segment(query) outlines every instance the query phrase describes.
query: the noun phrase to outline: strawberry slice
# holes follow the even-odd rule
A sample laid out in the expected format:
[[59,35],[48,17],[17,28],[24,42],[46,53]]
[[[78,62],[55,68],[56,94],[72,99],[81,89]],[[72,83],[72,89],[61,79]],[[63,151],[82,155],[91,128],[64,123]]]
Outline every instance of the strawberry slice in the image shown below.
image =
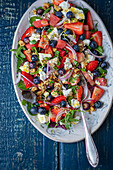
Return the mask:
[[51,113],[55,114],[56,116],[62,109],[63,108],[55,109],[53,108],[51,111]]
[[[23,75],[31,81],[33,81],[33,78],[30,74],[23,71],[22,70],[22,75]],[[29,88],[33,86],[33,84],[32,84],[27,80],[23,77],[24,83],[26,88]]]
[[44,26],[48,26],[49,24],[47,20],[48,19],[41,19],[43,20],[33,21],[33,25],[37,28],[44,27]]
[[65,0],[53,0],[53,5],[58,5],[64,1]]
[[49,41],[47,39],[46,31],[44,29],[42,32],[42,36],[39,42],[38,47],[45,49],[48,49],[49,47]]
[[59,103],[64,100],[65,101],[66,101],[66,97],[62,95],[63,96],[59,96],[55,98],[51,101],[52,104],[56,104]]
[[84,30],[85,37],[86,39],[90,39],[91,35],[91,31],[86,30],[85,32]]
[[89,25],[83,25],[83,30],[85,31],[89,31]]
[[84,57],[85,57],[84,53],[81,53],[77,52],[77,61],[80,62],[84,61]]
[[90,84],[92,86],[94,86],[95,82],[93,81],[91,77],[88,73],[89,72],[83,71],[82,72],[84,76]]
[[59,49],[58,51],[61,53],[59,55],[62,57],[64,57],[66,52],[63,50]]
[[55,25],[56,27],[56,25],[61,19],[56,16],[55,15],[51,13],[50,18],[50,23],[49,24],[54,27]]
[[49,46],[49,48],[45,50],[46,55],[47,54],[51,54],[53,57],[53,51],[51,46]]
[[32,26],[28,28],[22,36],[21,38],[22,42],[26,36],[27,37],[31,36],[34,31],[35,31],[34,26],[33,28]]
[[80,103],[81,102],[81,98],[83,93],[83,89],[82,86],[78,86],[79,88],[77,90],[77,99]]
[[87,24],[89,27],[91,31],[94,27],[93,21],[90,11],[88,11],[87,16]]
[[50,120],[53,122],[56,122],[56,114],[51,114]]
[[83,34],[83,23],[81,22],[77,22],[75,23],[68,23],[63,25],[64,27],[65,28],[70,29],[74,31],[75,31],[76,34],[79,35]]
[[38,101],[38,102],[40,106],[40,107],[44,107],[48,112],[50,108],[50,106],[42,101]]
[[104,92],[104,90],[102,88],[95,86],[93,91],[92,96],[91,98],[94,99],[90,102],[93,104],[94,102],[99,100],[102,96]]
[[24,50],[23,52],[26,57],[27,61],[32,62],[31,58],[31,54],[26,51],[28,50]]
[[96,41],[96,42],[98,46],[102,46],[102,38],[103,40],[102,36],[102,32],[101,31],[97,31],[90,36],[93,37],[93,40]]
[[90,70],[88,71],[92,71],[96,69],[98,65],[98,61],[94,60],[96,61],[90,61],[87,66],[87,71]]
[[29,43],[25,45],[27,49],[28,49],[32,50],[32,46],[33,47],[37,48],[39,43],[39,42],[38,40],[35,44],[31,44]]
[[66,41],[64,41],[60,39],[59,39],[57,43],[56,48],[64,49],[66,45]]
[[95,82],[98,83],[102,86],[107,86],[107,80],[104,78],[95,78]]

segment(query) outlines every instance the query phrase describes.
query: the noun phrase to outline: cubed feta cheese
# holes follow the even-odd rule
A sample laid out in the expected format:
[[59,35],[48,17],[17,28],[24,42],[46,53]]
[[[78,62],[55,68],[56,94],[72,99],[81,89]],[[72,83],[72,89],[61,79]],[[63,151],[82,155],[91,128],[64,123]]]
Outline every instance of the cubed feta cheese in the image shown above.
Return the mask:
[[59,6],[63,9],[68,9],[70,7],[70,3],[69,5],[68,1],[63,1],[62,4],[61,2]]
[[43,64],[44,57],[45,58],[47,57],[50,58],[52,57],[51,54],[39,53],[38,52],[39,56],[39,59],[42,64]]
[[58,32],[58,31],[56,27],[47,35],[49,39],[59,40],[58,39],[58,35],[59,37]]
[[89,54],[88,53],[86,62],[89,63],[90,61],[94,61],[95,59],[95,57]]
[[40,40],[40,34],[38,34],[32,33],[31,37],[30,38],[29,37],[30,41],[35,40],[36,41]]
[[48,122],[48,117],[45,115],[38,114],[38,119],[40,123],[44,123]]
[[45,72],[43,71],[42,71],[38,74],[40,74],[40,80],[42,80],[44,82],[47,77]]
[[30,62],[26,61],[23,66],[18,67],[21,68],[19,69],[26,72],[29,73],[29,63]]
[[63,90],[63,94],[66,98],[67,97],[72,95],[72,89],[67,89],[69,90]]
[[85,39],[84,41],[83,39],[84,46],[89,46],[90,42],[90,40],[89,39]]
[[56,65],[57,65],[57,64],[59,60],[59,59],[60,58],[56,57],[50,60],[49,61],[49,65],[52,67]]
[[80,104],[78,100],[74,99],[72,99],[71,102],[71,106],[74,108],[79,108],[80,106]]
[[69,58],[66,58],[65,62],[64,63],[64,69],[67,70],[73,67],[72,66],[72,65]]

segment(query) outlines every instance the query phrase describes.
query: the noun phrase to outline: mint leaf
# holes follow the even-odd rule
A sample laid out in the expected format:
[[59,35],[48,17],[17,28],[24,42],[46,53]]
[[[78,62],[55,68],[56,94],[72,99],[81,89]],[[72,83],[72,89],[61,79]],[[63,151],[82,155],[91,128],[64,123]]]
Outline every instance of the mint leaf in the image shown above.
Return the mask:
[[19,71],[19,67],[20,67],[24,60],[20,59],[22,58],[17,58],[17,73]]
[[30,40],[30,44],[36,44],[37,41],[36,40],[32,40],[31,42]]
[[23,90],[28,90],[25,86],[24,81],[20,80],[21,81],[17,84],[18,88],[22,89]]

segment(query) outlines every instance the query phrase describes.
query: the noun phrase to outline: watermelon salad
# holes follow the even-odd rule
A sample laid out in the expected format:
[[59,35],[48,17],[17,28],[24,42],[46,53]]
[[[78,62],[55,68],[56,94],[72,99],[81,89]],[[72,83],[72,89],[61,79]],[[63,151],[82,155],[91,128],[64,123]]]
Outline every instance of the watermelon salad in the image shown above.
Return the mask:
[[79,7],[72,4],[67,1],[61,0],[53,0],[53,3],[44,3],[42,7],[36,7],[32,12],[32,16],[28,18],[29,26],[23,34],[18,43],[17,49],[13,49],[10,51],[14,51],[17,59],[17,76],[16,85],[20,88],[23,97],[22,104],[27,107],[29,114],[36,117],[36,120],[43,124],[47,124],[47,127],[61,127],[65,129],[69,129],[72,124],[77,124],[80,120],[81,106],[85,112],[86,111],[91,112],[102,107],[104,103],[102,103],[101,98],[104,94],[105,90],[104,91],[103,86],[107,86],[107,81],[105,77],[107,73],[107,69],[109,65],[105,60],[104,51],[102,45],[103,42],[102,33],[97,27],[98,23],[94,24],[91,13],[88,9]]

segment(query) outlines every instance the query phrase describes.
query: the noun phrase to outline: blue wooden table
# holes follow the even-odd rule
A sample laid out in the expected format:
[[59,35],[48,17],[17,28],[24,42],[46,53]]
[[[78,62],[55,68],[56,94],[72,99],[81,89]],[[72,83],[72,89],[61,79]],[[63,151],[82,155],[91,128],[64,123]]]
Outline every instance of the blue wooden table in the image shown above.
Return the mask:
[[[0,0],[0,170],[11,170],[16,169],[21,170],[36,170],[34,169],[43,170],[58,170],[56,169],[65,170],[88,170],[92,169],[87,160],[85,152],[84,141],[72,144],[66,144],[54,142],[48,139],[37,131],[30,123],[24,114],[17,100],[13,86],[12,82],[11,71],[11,53],[8,51],[11,49],[14,33],[16,29],[18,23],[20,19],[29,6],[35,1],[33,0]],[[99,170],[113,170],[113,107],[112,107],[108,116],[104,123],[101,127],[93,136],[95,142],[100,156],[100,162],[97,168]],[[86,0],[96,11],[100,16],[104,22],[110,35],[113,41],[113,0]]]

